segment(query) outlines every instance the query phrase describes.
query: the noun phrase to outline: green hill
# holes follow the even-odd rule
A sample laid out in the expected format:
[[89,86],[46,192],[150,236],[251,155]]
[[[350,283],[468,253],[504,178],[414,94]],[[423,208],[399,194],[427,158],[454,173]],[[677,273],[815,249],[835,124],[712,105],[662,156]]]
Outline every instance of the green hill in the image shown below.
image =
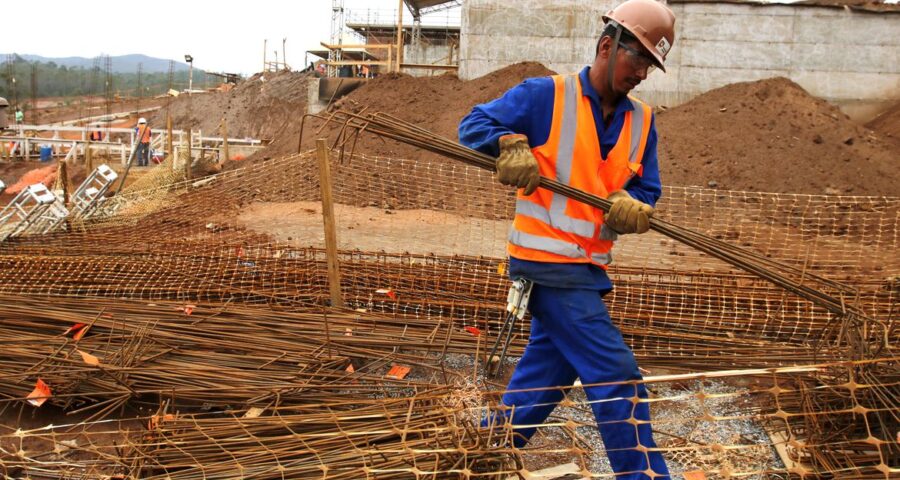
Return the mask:
[[[18,55],[5,57],[13,60],[0,63],[0,96],[7,98],[12,103],[25,104],[32,96],[32,75],[36,76],[34,84],[36,98],[82,96],[88,95],[103,96],[107,93],[107,73],[105,69],[105,61],[92,61],[91,66],[68,66],[59,64],[53,61],[29,61]],[[138,81],[137,65],[132,72],[122,71],[109,73],[110,87],[108,91],[114,95],[137,96],[139,83],[145,97],[158,95],[166,92],[170,86],[168,69],[164,71],[153,71],[143,70]],[[188,71],[179,67],[172,72],[171,87],[179,90],[188,88]],[[193,73],[194,87],[201,88],[206,80],[206,73],[196,68]],[[210,78],[209,84],[218,83],[218,79]]]

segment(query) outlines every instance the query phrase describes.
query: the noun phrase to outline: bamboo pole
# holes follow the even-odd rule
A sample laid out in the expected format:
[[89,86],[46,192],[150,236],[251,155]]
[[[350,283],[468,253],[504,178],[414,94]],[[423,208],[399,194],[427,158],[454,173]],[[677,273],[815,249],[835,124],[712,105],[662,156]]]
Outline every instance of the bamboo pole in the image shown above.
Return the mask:
[[322,207],[324,222],[328,280],[332,307],[343,307],[340,282],[340,265],[338,259],[336,225],[333,207],[332,184],[328,153],[325,139],[321,138],[316,141],[320,178],[320,186],[322,198]]
[[185,145],[182,146],[185,153],[184,165],[185,179],[190,180],[192,177],[191,173],[192,141],[192,132],[190,128],[187,131],[187,136],[186,140]]
[[222,122],[221,134],[223,138],[223,157],[220,163],[224,163],[230,159],[229,150],[228,138],[227,119],[223,117]]
[[63,205],[68,205],[69,201],[69,178],[67,170],[67,162],[64,158],[58,162],[57,176],[57,180],[56,185],[60,186],[58,189],[62,191],[63,199]]
[[[173,131],[171,115],[167,111],[166,120],[167,136],[166,147],[167,155],[173,155],[174,150],[173,149]],[[173,166],[174,164],[174,156],[173,158]]]
[[91,135],[88,135],[86,141],[84,156],[85,166],[87,173],[90,174],[93,170],[93,161],[92,144],[92,140]]

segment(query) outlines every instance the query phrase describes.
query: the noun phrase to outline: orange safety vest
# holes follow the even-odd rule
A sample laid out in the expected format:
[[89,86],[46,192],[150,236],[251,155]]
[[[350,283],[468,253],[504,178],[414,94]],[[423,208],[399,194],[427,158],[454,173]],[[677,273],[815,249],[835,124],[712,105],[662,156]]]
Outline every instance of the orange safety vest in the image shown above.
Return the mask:
[[[546,143],[531,149],[538,161],[541,175],[586,192],[606,198],[610,193],[622,189],[634,175],[642,175],[642,162],[652,119],[652,111],[649,106],[629,96],[635,110],[625,112],[624,124],[616,144],[604,161],[601,157],[600,144],[590,102],[582,93],[582,88],[577,75],[552,76],[555,87],[554,109],[549,137]],[[525,260],[555,263],[593,263],[604,268],[612,261],[611,250],[617,234],[603,225],[603,211],[539,187],[531,196],[525,196],[520,189],[517,196],[516,213],[507,249],[510,256]]]
[[143,128],[139,126],[138,129],[138,137],[140,143],[150,143],[151,135],[151,130],[145,125]]

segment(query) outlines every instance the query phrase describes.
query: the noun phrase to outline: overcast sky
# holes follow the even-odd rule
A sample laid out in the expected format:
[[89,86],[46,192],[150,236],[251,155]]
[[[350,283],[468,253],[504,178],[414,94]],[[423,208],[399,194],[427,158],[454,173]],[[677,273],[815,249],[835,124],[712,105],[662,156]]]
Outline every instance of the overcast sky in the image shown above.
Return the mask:
[[[253,73],[262,69],[263,39],[269,39],[269,58],[274,57],[272,51],[277,47],[281,58],[281,39],[287,38],[287,63],[296,69],[303,68],[305,50],[320,48],[319,41],[329,41],[332,0],[240,0],[236,1],[156,0],[146,2],[48,0],[39,2],[20,0],[3,2],[3,24],[0,28],[0,53],[34,54],[49,57],[81,56],[90,58],[102,54],[119,55],[140,53],[155,57],[183,61],[185,54],[192,54],[196,68],[214,71]],[[368,9],[379,10],[384,17],[397,8],[399,0],[345,0],[345,10],[362,13]]]

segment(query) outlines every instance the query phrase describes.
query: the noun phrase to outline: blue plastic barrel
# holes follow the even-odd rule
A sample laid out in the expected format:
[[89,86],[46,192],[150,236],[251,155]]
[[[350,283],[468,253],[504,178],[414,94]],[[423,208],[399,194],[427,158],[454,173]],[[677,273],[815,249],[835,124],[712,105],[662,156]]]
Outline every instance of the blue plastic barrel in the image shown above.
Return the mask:
[[52,147],[48,145],[42,145],[40,148],[40,161],[45,162],[50,161],[52,157]]

